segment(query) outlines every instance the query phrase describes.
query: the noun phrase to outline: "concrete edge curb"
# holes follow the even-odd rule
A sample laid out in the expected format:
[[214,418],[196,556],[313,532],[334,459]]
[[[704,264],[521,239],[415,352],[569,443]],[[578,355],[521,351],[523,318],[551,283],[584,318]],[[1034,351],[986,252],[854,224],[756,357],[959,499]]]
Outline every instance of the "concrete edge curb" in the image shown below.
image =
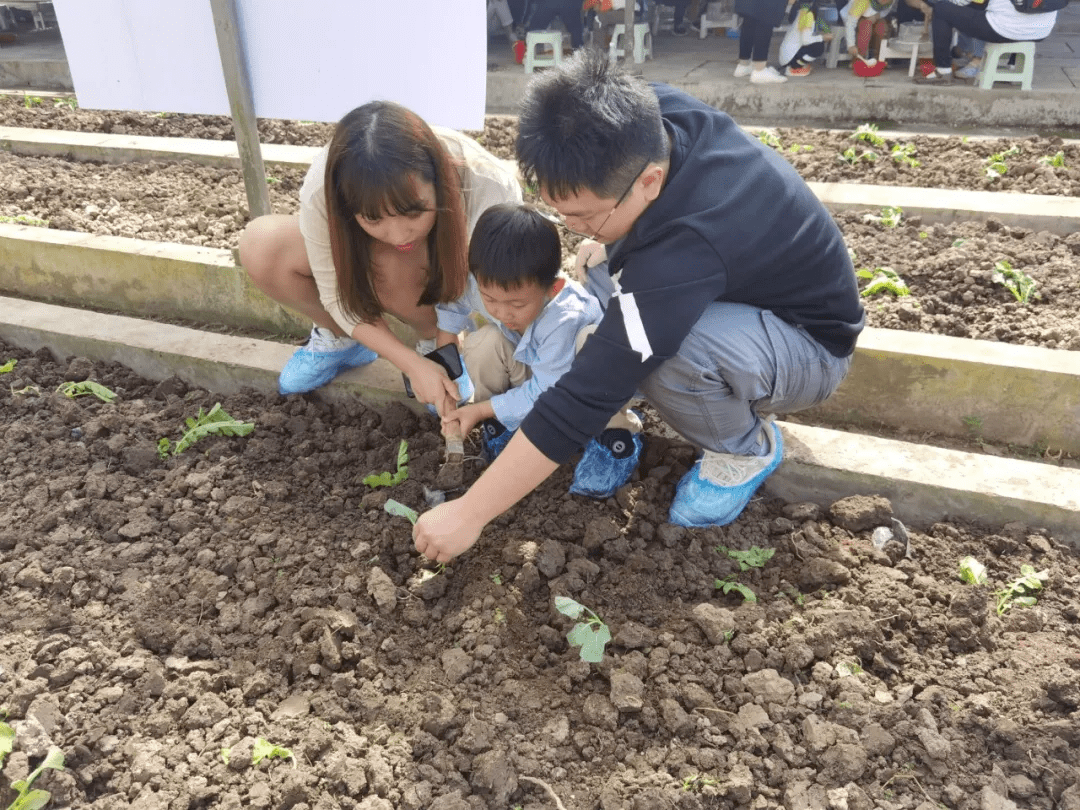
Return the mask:
[[[852,494],[880,493],[892,499],[896,514],[918,528],[949,516],[993,525],[1018,520],[1046,527],[1063,540],[1080,544],[1080,471],[1035,463],[981,456],[791,424],[783,424],[788,451],[784,463],[767,485],[767,491],[792,501],[810,500],[824,505]],[[0,337],[29,351],[44,347],[61,356],[77,355],[124,364],[152,380],[178,375],[188,382],[223,394],[250,387],[267,394],[275,393],[277,373],[293,349],[280,344],[208,333],[129,318],[0,298]],[[357,396],[375,405],[403,400],[400,377],[390,365],[381,360],[367,367],[349,372],[318,392],[319,396],[335,402]]]

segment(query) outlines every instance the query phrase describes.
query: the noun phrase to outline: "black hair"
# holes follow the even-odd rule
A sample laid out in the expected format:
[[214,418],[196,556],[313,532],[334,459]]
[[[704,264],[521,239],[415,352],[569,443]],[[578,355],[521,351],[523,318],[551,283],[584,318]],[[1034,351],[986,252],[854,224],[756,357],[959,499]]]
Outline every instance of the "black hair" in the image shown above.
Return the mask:
[[516,289],[531,282],[546,288],[555,282],[561,266],[561,245],[558,230],[553,221],[530,204],[506,203],[491,206],[479,218],[474,229],[469,248],[469,268],[479,283],[496,286],[506,290]]
[[669,150],[657,96],[645,82],[610,65],[606,54],[593,49],[581,49],[557,68],[538,75],[529,83],[523,100],[516,146],[517,160],[526,180],[559,199],[586,189],[603,198],[616,198],[630,185],[648,162],[665,160]]

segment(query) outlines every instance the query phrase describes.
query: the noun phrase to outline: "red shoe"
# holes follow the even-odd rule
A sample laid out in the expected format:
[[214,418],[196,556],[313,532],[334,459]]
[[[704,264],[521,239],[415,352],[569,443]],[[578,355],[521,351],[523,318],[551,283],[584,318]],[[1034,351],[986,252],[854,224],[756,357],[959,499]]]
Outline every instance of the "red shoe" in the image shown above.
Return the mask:
[[797,67],[790,67],[790,66],[785,69],[785,75],[789,77],[804,77],[810,75],[811,71],[811,66]]

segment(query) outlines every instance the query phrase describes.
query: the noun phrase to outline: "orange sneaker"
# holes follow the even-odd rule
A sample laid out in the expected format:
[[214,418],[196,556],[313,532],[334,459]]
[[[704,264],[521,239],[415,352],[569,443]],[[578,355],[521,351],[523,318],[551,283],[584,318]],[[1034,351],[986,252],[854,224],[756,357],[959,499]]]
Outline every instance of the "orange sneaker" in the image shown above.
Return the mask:
[[785,69],[785,75],[791,77],[804,77],[810,75],[812,69],[810,66],[798,67],[790,67],[790,66]]

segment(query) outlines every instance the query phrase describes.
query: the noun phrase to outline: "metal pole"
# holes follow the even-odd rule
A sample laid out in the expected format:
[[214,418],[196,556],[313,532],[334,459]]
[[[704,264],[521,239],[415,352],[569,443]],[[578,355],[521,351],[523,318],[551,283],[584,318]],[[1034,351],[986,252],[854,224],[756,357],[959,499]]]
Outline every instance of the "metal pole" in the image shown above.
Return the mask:
[[643,71],[641,65],[637,63],[634,57],[634,46],[635,38],[634,33],[635,15],[637,0],[626,0],[624,22],[625,31],[624,40],[624,60],[623,67],[626,72],[635,75],[641,75]]
[[210,0],[214,20],[219,52],[227,91],[251,218],[272,213],[258,133],[249,72],[240,36],[236,0]]

